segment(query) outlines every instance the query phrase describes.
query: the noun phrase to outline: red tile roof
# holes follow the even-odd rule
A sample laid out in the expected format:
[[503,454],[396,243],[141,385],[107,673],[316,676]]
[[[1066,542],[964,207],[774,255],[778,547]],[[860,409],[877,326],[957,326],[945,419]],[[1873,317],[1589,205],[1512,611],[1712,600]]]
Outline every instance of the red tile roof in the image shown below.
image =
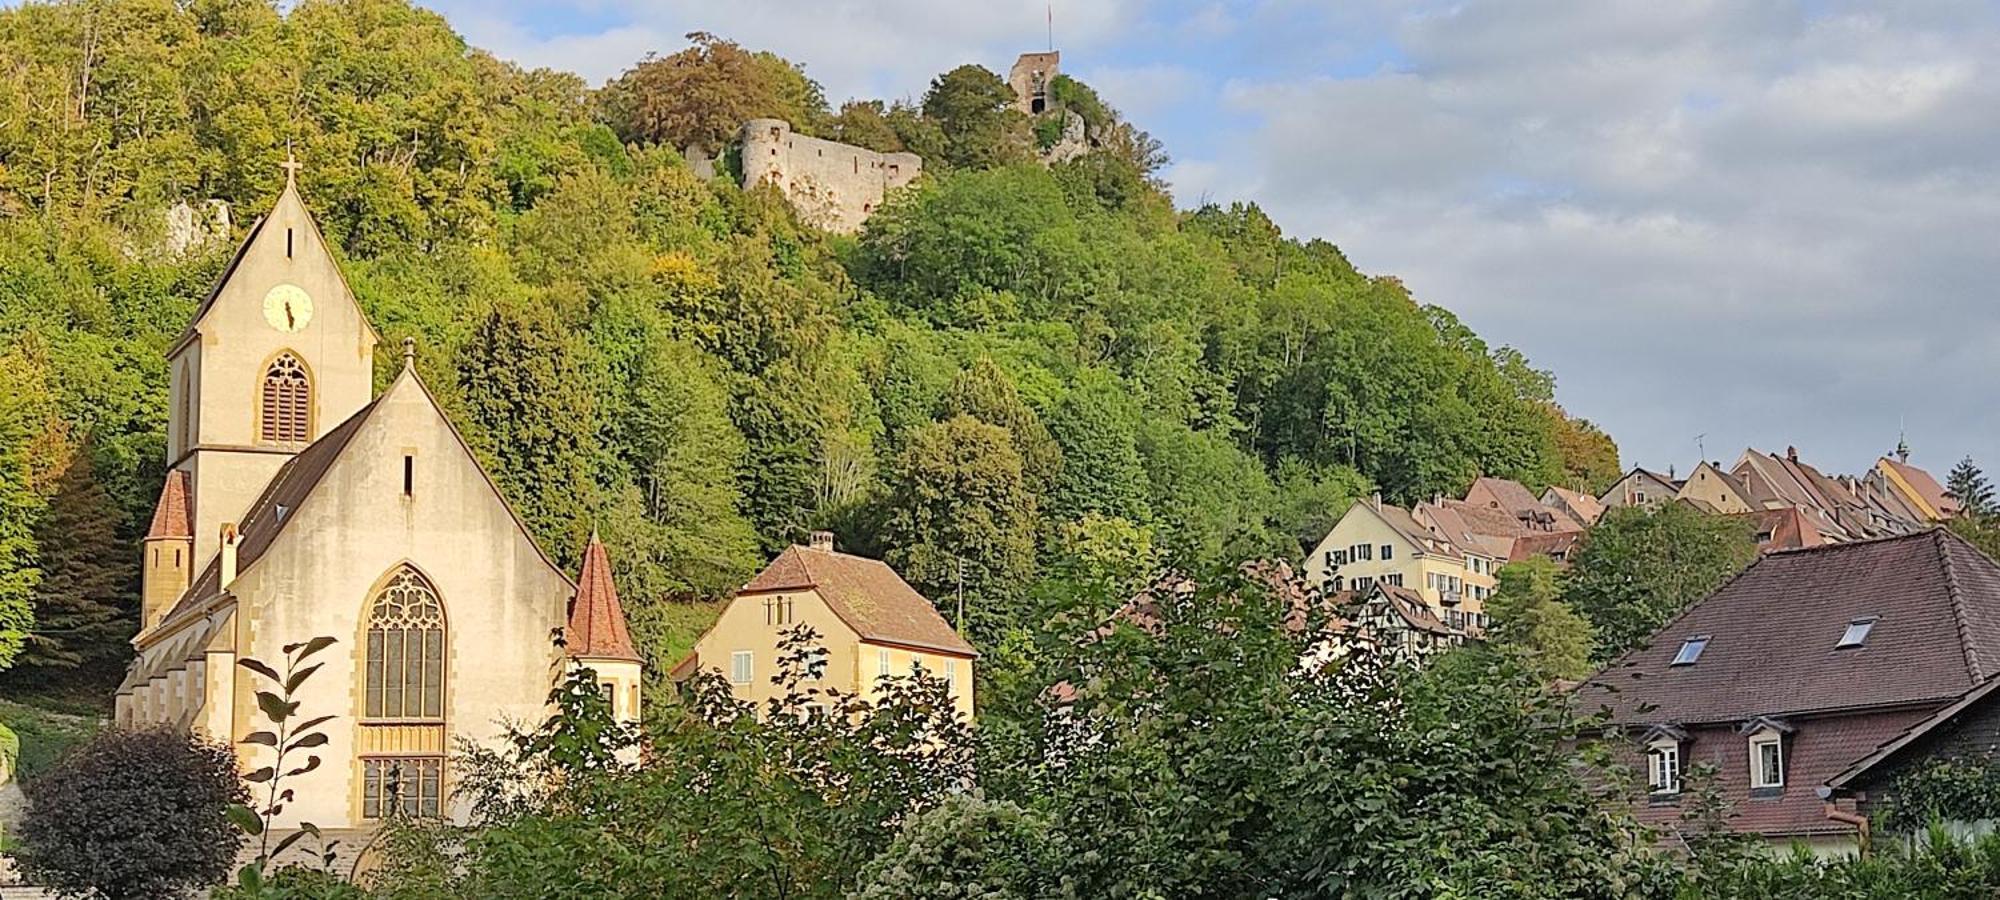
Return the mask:
[[1728,517],[1750,521],[1758,539],[1759,549],[1766,552],[1823,546],[1827,541],[1802,508],[1788,506],[1776,509],[1756,510],[1743,513],[1730,514]]
[[640,659],[630,638],[627,623],[611,572],[607,554],[597,534],[593,532],[584,554],[576,593],[569,606],[568,623],[564,635],[568,655],[574,658],[632,660]]
[[1561,562],[1566,562],[1583,536],[1583,531],[1541,533],[1521,536],[1514,541],[1508,561],[1521,561],[1537,557],[1544,557]]
[[1542,504],[1525,486],[1514,480],[1491,477],[1479,477],[1469,487],[1464,498],[1465,502],[1515,513],[1543,509]]
[[[1758,715],[1797,715],[1947,701],[2000,669],[2000,567],[1956,535],[1936,527],[1917,534],[1768,554],[1661,628],[1647,644],[1629,652],[1579,688],[1586,704],[1603,704],[1621,724],[1739,722]],[[1877,618],[1862,648],[1835,648],[1848,622],[1866,617]],[[1707,635],[1709,642],[1696,664],[1676,667],[1670,663],[1686,639]]]
[[187,500],[187,472],[175,468],[167,473],[146,538],[151,539],[186,539],[192,537],[192,519]]
[[1558,486],[1550,486],[1547,493],[1552,495],[1560,502],[1547,504],[1551,506],[1559,506],[1581,521],[1585,525],[1593,524],[1604,512],[1604,505],[1595,497],[1585,493]]
[[796,545],[788,548],[740,590],[740,594],[816,590],[828,605],[863,640],[898,644],[972,657],[977,652],[940,616],[934,605],[883,562],[830,550]]

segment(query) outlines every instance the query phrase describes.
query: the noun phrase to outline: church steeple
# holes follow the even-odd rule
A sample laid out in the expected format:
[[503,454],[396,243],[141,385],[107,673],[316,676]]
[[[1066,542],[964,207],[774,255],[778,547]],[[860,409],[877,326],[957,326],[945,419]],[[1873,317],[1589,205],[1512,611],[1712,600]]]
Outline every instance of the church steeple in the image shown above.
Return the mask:
[[365,317],[299,190],[300,161],[288,151],[280,166],[285,178],[269,212],[252,226],[226,269],[168,353],[171,383],[167,456],[169,466],[187,473],[196,571],[214,555],[220,523],[237,520],[285,461],[369,403],[372,392],[372,351],[379,338]]

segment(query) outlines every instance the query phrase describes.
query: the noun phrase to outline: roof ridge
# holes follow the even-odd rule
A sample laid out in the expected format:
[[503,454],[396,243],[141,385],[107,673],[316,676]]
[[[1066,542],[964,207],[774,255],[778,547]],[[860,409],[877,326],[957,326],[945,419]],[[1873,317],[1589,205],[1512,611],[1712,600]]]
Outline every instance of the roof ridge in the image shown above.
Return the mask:
[[1984,680],[1983,670],[1972,637],[1964,606],[1964,598],[1952,557],[1950,542],[1944,529],[1933,528],[1926,531],[1933,536],[1939,556],[1950,606],[1955,622],[1958,638],[1970,678],[1976,685]]
[[[1942,529],[1938,526],[1933,525],[1912,532],[1830,543],[1806,547],[1778,549],[1766,552],[1765,557],[1790,556],[1815,552],[1821,552],[1920,538]],[[1807,509],[1794,504],[1778,508],[1796,510],[1803,516]]]

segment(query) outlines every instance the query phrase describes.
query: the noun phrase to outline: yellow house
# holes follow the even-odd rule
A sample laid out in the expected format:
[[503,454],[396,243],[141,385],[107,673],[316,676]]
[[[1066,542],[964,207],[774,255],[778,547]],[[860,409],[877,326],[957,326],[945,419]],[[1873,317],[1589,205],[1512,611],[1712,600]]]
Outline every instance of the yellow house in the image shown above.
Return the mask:
[[674,669],[676,679],[706,667],[727,678],[737,699],[761,705],[783,691],[773,681],[784,633],[801,624],[813,628],[827,653],[826,667],[818,686],[874,699],[881,677],[908,675],[919,666],[930,675],[944,679],[960,713],[969,721],[974,716],[973,665],[978,653],[938,614],[933,604],[883,562],[835,551],[831,533],[815,532],[809,545],[789,547],[738,592],[714,625],[697,641],[694,653]]
[[1738,514],[1763,508],[1751,502],[1749,491],[1737,478],[1711,462],[1703,461],[1691,472],[1676,495],[1676,499],[1692,502],[1697,508],[1720,514]]
[[1407,510],[1376,500],[1355,502],[1305,560],[1304,571],[1308,582],[1329,590],[1366,590],[1376,584],[1405,588],[1416,593],[1445,621],[1460,627],[1485,627],[1483,604],[1495,585],[1494,573],[1506,557],[1487,550],[1462,546],[1422,523]]

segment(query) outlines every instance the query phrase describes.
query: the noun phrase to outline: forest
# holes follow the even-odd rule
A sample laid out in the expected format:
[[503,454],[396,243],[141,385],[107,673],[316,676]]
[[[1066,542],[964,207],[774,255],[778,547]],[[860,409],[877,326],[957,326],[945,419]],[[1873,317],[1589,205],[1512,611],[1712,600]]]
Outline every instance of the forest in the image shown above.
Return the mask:
[[[547,550],[570,567],[593,526],[603,533],[654,672],[670,667],[723,597],[777,550],[817,528],[835,531],[843,548],[887,559],[931,597],[963,590],[974,642],[990,648],[1029,623],[1024,601],[1071,547],[1113,545],[1152,568],[1202,569],[1257,558],[1296,558],[1354,498],[1378,491],[1396,502],[1458,492],[1479,473],[1594,490],[1618,473],[1612,439],[1555,404],[1554,377],[1513,348],[1490,346],[1446,310],[1420,302],[1393,276],[1361,273],[1329,242],[1289,238],[1253,204],[1177,209],[1158,177],[1167,151],[1079,81],[1058,78],[1054,102],[1090,122],[1091,153],[1053,166],[1036,161],[1050,129],[1013,109],[1005,82],[974,62],[941,74],[906,100],[830,102],[802,65],[701,33],[595,88],[570,73],[524,69],[471,47],[438,16],[397,0],[305,2],[287,14],[255,0],[123,0],[29,5],[0,14],[0,659],[8,685],[114,681],[135,624],[136,550],[163,476],[167,349],[297,155],[300,184],[386,347],[414,337],[420,370]],[[785,117],[802,133],[924,154],[926,177],[892,197],[856,237],[803,228],[775,190],[694,176],[675,148],[720,145],[752,116]],[[228,207],[229,229],[203,228],[216,200]],[[376,359],[384,383],[398,361]]]

